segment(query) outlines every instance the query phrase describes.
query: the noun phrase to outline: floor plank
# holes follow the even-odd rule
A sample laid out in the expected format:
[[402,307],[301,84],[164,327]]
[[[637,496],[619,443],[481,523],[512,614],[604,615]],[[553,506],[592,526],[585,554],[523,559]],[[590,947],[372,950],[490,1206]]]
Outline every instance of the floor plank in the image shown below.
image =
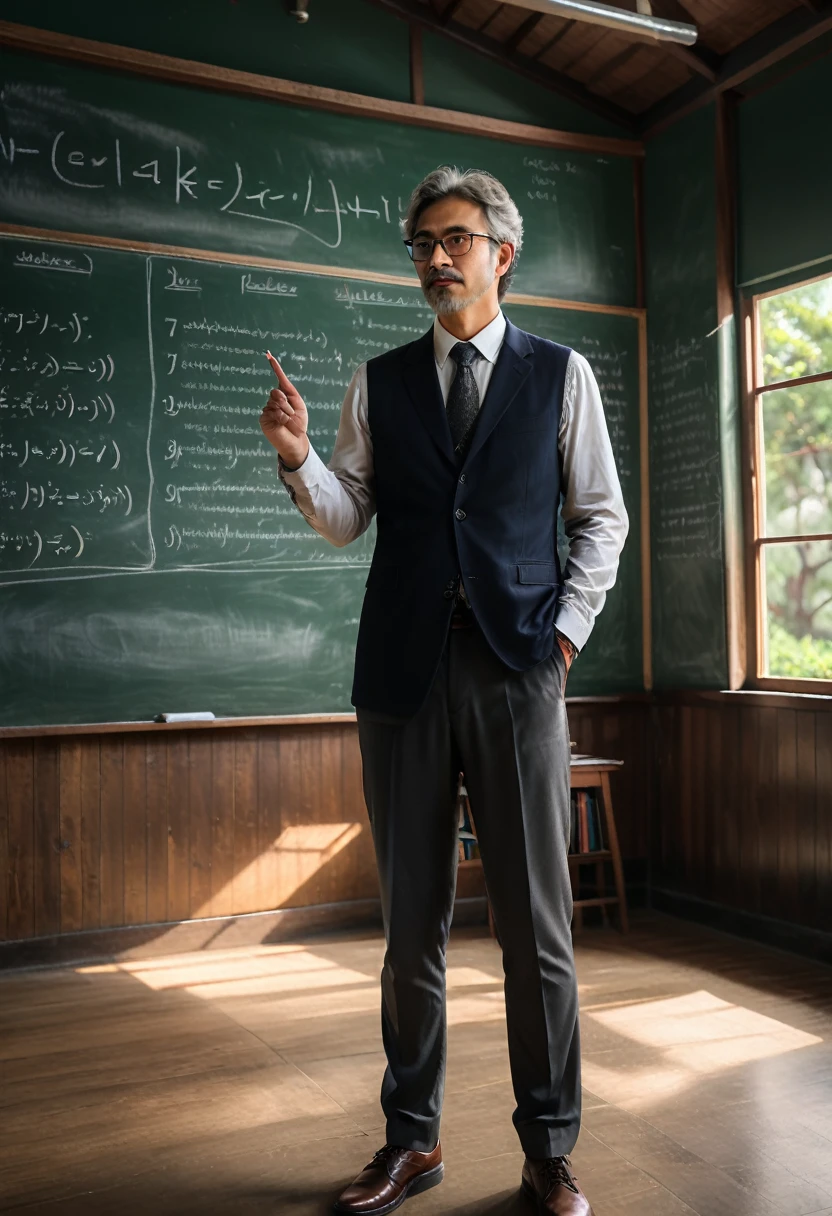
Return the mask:
[[[68,968],[10,973],[0,978],[0,1114],[4,1127],[0,1209],[52,1216],[235,1214],[321,1214],[385,1139],[378,1098],[384,1060],[380,1037],[378,982],[384,947],[378,934],[364,933]],[[644,914],[627,938],[611,930],[586,930],[575,943],[582,1011],[584,1120],[572,1161],[598,1216],[832,1216],[832,970],[667,918]],[[446,1177],[443,1186],[408,1202],[411,1215],[528,1216],[531,1209],[517,1188],[523,1159],[511,1121],[514,1102],[508,1066],[501,962],[497,945],[481,930],[454,932],[448,956],[448,1067],[442,1130]]]

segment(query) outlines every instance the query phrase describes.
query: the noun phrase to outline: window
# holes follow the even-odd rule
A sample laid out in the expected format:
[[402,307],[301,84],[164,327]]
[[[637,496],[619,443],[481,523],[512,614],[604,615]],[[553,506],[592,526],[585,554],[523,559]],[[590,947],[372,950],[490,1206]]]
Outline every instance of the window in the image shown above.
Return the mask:
[[832,276],[753,298],[748,318],[752,451],[753,572],[755,589],[757,676],[761,682],[832,680]]

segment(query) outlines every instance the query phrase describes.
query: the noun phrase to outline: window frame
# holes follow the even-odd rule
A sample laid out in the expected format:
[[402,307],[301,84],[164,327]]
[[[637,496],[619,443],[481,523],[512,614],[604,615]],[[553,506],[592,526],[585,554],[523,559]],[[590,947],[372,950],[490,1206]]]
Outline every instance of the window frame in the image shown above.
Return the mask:
[[743,297],[741,301],[743,372],[743,501],[746,524],[746,634],[747,670],[746,687],[765,691],[805,693],[829,696],[832,692],[832,679],[783,677],[764,674],[762,668],[765,646],[767,600],[763,583],[762,560],[764,549],[770,545],[815,540],[832,542],[832,533],[801,534],[796,536],[766,537],[763,517],[764,465],[764,439],[762,421],[762,403],[766,393],[787,387],[832,380],[832,369],[825,372],[766,385],[764,377],[760,339],[759,306],[764,299],[832,278],[832,274],[828,271],[807,279]]

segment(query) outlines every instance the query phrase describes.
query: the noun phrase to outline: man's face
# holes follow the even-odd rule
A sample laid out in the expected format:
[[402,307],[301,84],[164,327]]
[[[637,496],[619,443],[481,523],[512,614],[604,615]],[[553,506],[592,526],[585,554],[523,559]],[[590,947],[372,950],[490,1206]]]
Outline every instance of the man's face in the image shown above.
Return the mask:
[[[470,252],[460,257],[450,257],[438,243],[428,260],[414,263],[427,301],[439,316],[459,312],[477,301],[496,284],[498,263],[510,262],[512,250],[510,245],[499,246],[495,241],[475,237]],[[451,195],[426,207],[420,215],[413,236],[415,240],[449,236],[455,233],[486,233],[486,220],[482,208],[471,202]]]

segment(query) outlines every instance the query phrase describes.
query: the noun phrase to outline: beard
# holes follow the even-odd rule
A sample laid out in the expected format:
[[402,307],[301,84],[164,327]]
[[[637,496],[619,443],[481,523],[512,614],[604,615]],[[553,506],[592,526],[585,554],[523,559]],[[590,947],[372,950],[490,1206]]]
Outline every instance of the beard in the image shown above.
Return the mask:
[[445,316],[453,314],[463,310],[476,302],[488,291],[491,285],[491,281],[486,281],[478,288],[473,288],[464,293],[453,293],[453,289],[446,287],[439,287],[423,284],[422,288],[425,299],[437,316]]

